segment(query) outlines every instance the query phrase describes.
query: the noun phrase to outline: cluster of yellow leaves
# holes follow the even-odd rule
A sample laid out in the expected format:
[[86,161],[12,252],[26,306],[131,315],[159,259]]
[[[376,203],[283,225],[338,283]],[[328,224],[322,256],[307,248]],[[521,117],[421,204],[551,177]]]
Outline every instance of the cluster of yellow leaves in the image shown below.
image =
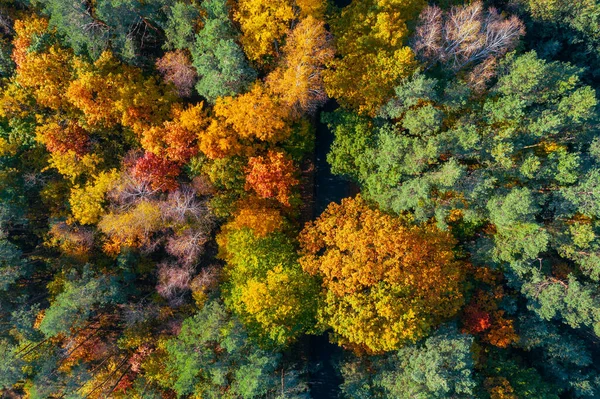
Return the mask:
[[282,141],[289,137],[291,130],[286,120],[289,112],[285,107],[281,107],[269,92],[260,84],[255,84],[250,92],[234,97],[218,98],[214,108],[214,118],[209,126],[200,136],[200,150],[211,159],[240,155],[247,155],[255,149],[242,143],[257,140],[270,143],[274,143]]
[[138,248],[146,246],[150,244],[151,235],[162,227],[161,218],[161,212],[159,206],[155,203],[148,201],[141,201],[129,209],[123,212],[112,212],[102,217],[97,227],[106,235],[108,239],[104,246],[104,251],[110,254],[115,254],[119,253],[122,247],[133,247]]
[[286,0],[272,0],[267,2],[260,0],[239,0],[234,13],[234,18],[240,25],[242,32],[242,36],[240,40],[249,59],[253,61],[261,62],[265,56],[275,56],[277,52],[277,43],[282,41],[290,26],[295,17],[293,2]]
[[117,183],[119,179],[119,173],[114,169],[107,172],[102,172],[96,175],[93,182],[89,182],[84,186],[75,185],[71,190],[69,201],[74,220],[84,225],[97,223],[104,213],[105,196]]
[[290,336],[294,338],[302,331],[292,331],[295,321],[299,314],[299,309],[306,308],[306,294],[316,294],[307,291],[306,277],[299,268],[285,268],[280,264],[273,269],[266,272],[266,276],[250,278],[240,290],[240,302],[234,302],[235,310],[240,314],[248,314],[252,316],[254,322],[258,323],[264,330],[269,332],[270,339],[279,344],[289,343]]
[[81,156],[72,150],[63,153],[59,152],[51,153],[48,162],[48,168],[53,168],[66,178],[73,182],[82,175],[86,175],[90,176],[96,172],[98,166],[103,160],[96,154],[85,154]]
[[328,95],[337,99],[344,106],[356,109],[362,113],[374,115],[380,106],[392,96],[394,88],[402,78],[407,76],[414,71],[416,64],[412,50],[405,45],[408,37],[408,29],[405,21],[414,18],[425,4],[422,0],[368,0],[352,2],[348,7],[343,8],[340,15],[332,21],[331,30],[335,37],[337,50],[340,56],[330,63],[330,69],[325,72],[324,79]]
[[425,336],[434,324],[455,314],[463,302],[460,283],[463,279],[462,265],[454,259],[453,250],[456,241],[449,233],[438,230],[434,225],[412,226],[400,219],[370,208],[361,197],[346,199],[340,204],[331,204],[317,220],[308,224],[300,235],[303,257],[299,260],[305,272],[322,277],[326,299],[320,313],[321,322],[333,329],[338,343],[359,347],[374,353],[393,350],[408,342],[413,342]]
[[28,54],[28,49],[32,42],[34,35],[39,35],[45,33],[48,29],[48,21],[33,14],[27,15],[24,18],[16,20],[13,27],[15,33],[15,37],[12,42],[13,46],[13,50],[12,57],[18,69],[25,61]]
[[282,64],[267,77],[267,83],[271,92],[279,98],[282,104],[293,112],[295,117],[299,117],[303,113],[312,112],[327,99],[323,85],[323,72],[325,65],[333,59],[334,51],[330,36],[325,27],[325,23],[309,16],[299,22],[294,29],[288,36],[283,50],[284,56]]
[[105,51],[93,65],[79,59],[74,62],[76,73],[76,79],[72,81],[68,88],[66,95],[70,102],[84,114],[88,124],[93,126],[112,127],[119,123],[138,132],[152,125],[167,119],[174,98],[172,94],[160,86],[154,78],[145,78],[140,69],[121,64],[110,52]]
[[38,104],[55,110],[62,109],[68,109],[70,105],[65,95],[65,93],[70,83],[72,75],[72,64],[73,56],[71,51],[62,49],[56,44],[50,47],[48,51],[40,52],[28,52],[17,69],[16,82],[23,87],[31,90]]

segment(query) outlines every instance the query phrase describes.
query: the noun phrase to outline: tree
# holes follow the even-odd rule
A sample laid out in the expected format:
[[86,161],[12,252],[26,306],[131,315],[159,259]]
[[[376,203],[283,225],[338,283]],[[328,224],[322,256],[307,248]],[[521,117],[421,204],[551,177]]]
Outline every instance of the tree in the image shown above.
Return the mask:
[[243,52],[237,43],[238,34],[229,18],[229,9],[226,2],[222,0],[210,0],[203,3],[206,13],[203,19],[203,27],[196,36],[194,44],[190,48],[193,59],[193,64],[199,76],[196,90],[212,104],[220,97],[233,96],[246,90],[254,80],[257,72],[250,68]]
[[156,61],[156,67],[163,77],[163,80],[167,83],[172,83],[180,97],[190,97],[192,93],[192,90],[197,79],[197,74],[192,65],[189,56],[184,52],[180,50],[165,53],[165,55]]
[[293,6],[288,0],[278,0],[267,3],[256,0],[240,0],[234,12],[234,20],[240,24],[242,35],[240,40],[249,59],[260,64],[267,63],[268,59],[277,57],[278,53],[278,46],[287,32],[291,23],[295,18]]
[[503,18],[495,8],[490,8],[485,11],[482,3],[478,1],[467,5],[454,7],[446,14],[438,6],[428,6],[421,12],[413,41],[413,48],[418,58],[428,64],[439,63],[445,67],[457,71],[469,65],[480,62],[492,57],[500,57],[514,49],[525,32],[523,23],[514,15],[507,19]]
[[285,346],[297,339],[300,335],[313,328],[315,322],[316,302],[318,295],[318,287],[314,280],[305,275],[298,264],[296,251],[290,239],[280,232],[273,232],[263,237],[255,235],[252,230],[245,228],[234,230],[227,226],[219,239],[221,255],[226,261],[224,295],[225,302],[240,318],[252,334],[260,339],[261,344],[270,347]]
[[288,374],[289,370],[280,370],[280,355],[259,349],[249,340],[243,328],[236,319],[228,314],[224,306],[217,301],[211,301],[196,315],[185,320],[179,334],[166,343],[166,349],[168,354],[167,369],[174,377],[173,389],[181,396],[192,393],[201,397],[256,398],[275,394],[283,388],[281,376]]
[[154,77],[145,78],[140,69],[122,64],[107,50],[92,65],[79,59],[74,64],[76,78],[70,83],[66,92],[66,97],[72,106],[84,113],[86,124],[92,127],[111,128],[119,124],[133,129],[138,132],[149,126],[163,122],[170,113],[173,96],[165,87],[158,85]]
[[199,137],[200,150],[208,157],[212,159],[228,157],[239,155],[252,155],[263,142],[274,144],[286,140],[291,135],[291,129],[287,120],[290,110],[280,106],[270,93],[261,84],[257,83],[253,87],[250,92],[234,97],[224,97],[218,99],[213,110],[215,117],[205,131]]
[[292,190],[300,181],[294,176],[297,175],[297,169],[291,159],[281,152],[270,151],[264,156],[258,156],[249,158],[246,170],[246,190],[252,189],[257,193],[259,197],[276,199],[284,205],[290,206],[290,201],[292,194]]
[[323,278],[323,299],[319,315],[320,322],[334,330],[333,339],[339,344],[362,348],[375,353],[393,350],[424,337],[435,324],[454,315],[462,303],[461,283],[462,277],[461,264],[455,260],[452,251],[455,241],[449,233],[438,230],[433,225],[411,226],[407,221],[384,214],[369,207],[361,197],[343,199],[341,204],[331,204],[317,220],[306,225],[299,238],[303,256],[299,259],[303,269],[310,274]]
[[195,36],[199,27],[198,23],[200,19],[201,11],[199,7],[195,4],[181,1],[177,1],[168,8],[168,17],[164,29],[166,41],[162,48],[169,50],[182,50],[191,48],[193,44]]
[[324,103],[327,99],[323,83],[323,71],[326,65],[333,59],[334,51],[330,34],[326,31],[324,22],[319,21],[309,16],[300,21],[288,36],[283,51],[283,65],[268,75],[267,82],[269,89],[280,98],[282,103],[287,107],[294,110],[295,114],[299,116],[305,113],[314,113],[318,107]]
[[379,375],[378,382],[389,397],[406,398],[461,398],[471,397],[475,392],[474,363],[470,349],[474,339],[468,335],[460,334],[454,326],[443,326],[420,345],[413,345],[400,349],[389,361],[388,372]]
[[429,338],[385,355],[373,357],[346,355],[339,367],[345,382],[340,386],[345,397],[365,399],[370,398],[375,399],[392,397],[398,398],[471,398],[478,393],[476,367],[471,350],[473,338],[458,331],[454,324],[440,326]]
[[119,253],[122,247],[145,248],[151,248],[153,244],[152,235],[162,228],[160,208],[157,204],[146,200],[142,200],[124,212],[111,212],[103,216],[98,224],[98,228],[106,235],[108,239],[104,247],[105,251],[109,253],[115,254]]
[[111,49],[123,59],[129,62],[140,63],[143,52],[157,48],[162,33],[161,28],[165,25],[167,18],[164,11],[170,3],[163,0],[151,0],[141,3],[134,0],[98,0],[92,4],[88,4],[79,0],[40,0],[39,4],[43,7],[43,11],[50,15],[50,23],[66,40],[69,45],[79,54],[86,55],[93,59],[100,57],[103,51]]
[[409,2],[370,0],[352,2],[348,7],[344,7],[341,11],[331,22],[331,31],[334,37],[338,55],[330,64],[328,70],[324,72],[324,80],[327,93],[331,98],[336,98],[342,106],[357,110],[361,113],[374,115],[379,107],[393,96],[393,88],[405,77],[412,73],[416,66],[413,52],[405,45],[409,33],[405,21],[413,19],[424,4],[419,0]]
[[544,61],[532,52],[519,56],[510,53],[498,66],[498,82],[483,94],[483,98],[469,100],[470,90],[459,77],[441,87],[436,80],[420,75],[407,79],[396,89],[397,97],[383,107],[377,125],[367,129],[368,137],[361,137],[367,126],[360,120],[342,119],[338,133],[345,136],[330,157],[339,169],[354,176],[362,185],[364,195],[378,203],[382,209],[400,213],[411,210],[420,221],[434,217],[440,226],[446,226],[451,212],[459,212],[461,220],[480,225],[481,234],[468,248],[478,264],[492,264],[509,274],[511,284],[528,298],[530,307],[544,318],[559,318],[575,328],[585,325],[595,329],[598,324],[593,285],[589,279],[594,272],[594,256],[583,256],[569,272],[556,275],[556,267],[575,254],[574,237],[581,246],[590,248],[590,228],[582,228],[578,214],[591,216],[594,212],[595,185],[586,177],[595,175],[595,138],[598,131],[595,95],[592,88],[581,83],[578,69],[568,64]]
[[114,277],[100,274],[95,276],[87,265],[81,275],[73,274],[69,280],[65,281],[63,290],[52,302],[49,308],[45,310],[43,319],[38,327],[48,338],[61,334],[68,334],[71,329],[81,328],[88,319],[98,307],[117,303],[123,299],[123,294],[117,281]]
[[76,221],[82,224],[96,224],[104,213],[104,205],[106,201],[106,195],[116,184],[119,178],[119,173],[115,170],[106,172],[102,172],[95,176],[93,183],[89,182],[83,187],[77,185],[72,188],[69,199],[72,215]]
[[146,152],[142,157],[138,158],[132,170],[132,174],[133,178],[149,185],[153,190],[166,191],[174,190],[178,187],[178,183],[176,179],[180,172],[180,170],[177,164],[165,158],[157,156],[150,152]]

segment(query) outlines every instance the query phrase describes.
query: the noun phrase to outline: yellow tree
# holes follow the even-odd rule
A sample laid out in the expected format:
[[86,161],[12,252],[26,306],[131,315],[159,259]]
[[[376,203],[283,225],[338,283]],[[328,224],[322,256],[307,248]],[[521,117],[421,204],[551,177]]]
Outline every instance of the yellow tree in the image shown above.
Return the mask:
[[414,226],[405,220],[385,214],[369,207],[361,197],[343,199],[341,204],[331,204],[315,222],[308,223],[299,238],[302,250],[300,262],[305,272],[321,277],[324,300],[320,307],[319,320],[325,326],[333,329],[335,342],[375,353],[398,349],[402,345],[423,338],[435,324],[456,314],[463,301],[461,286],[463,275],[461,264],[454,259],[453,248],[455,241],[450,233],[438,230],[433,224]]
[[214,108],[214,117],[207,129],[202,132],[199,137],[200,150],[211,159],[237,155],[251,155],[255,150],[254,145],[260,145],[260,142],[275,143],[283,141],[289,137],[291,129],[288,123],[289,111],[286,107],[280,106],[275,98],[260,84],[255,84],[250,92],[234,97],[218,98]]
[[324,77],[327,93],[331,97],[336,98],[343,106],[353,108],[361,112],[373,115],[382,104],[392,96],[394,88],[402,78],[408,76],[416,66],[413,52],[405,45],[409,32],[405,21],[414,19],[424,4],[423,0],[366,0],[364,1],[354,1],[347,7],[343,8],[341,12],[330,24],[339,57],[332,61]]
[[105,212],[104,208],[106,194],[114,187],[118,184],[119,178],[119,173],[114,169],[107,172],[102,172],[96,175],[94,179],[83,186],[76,185],[71,190],[69,201],[71,207],[71,211],[74,219],[81,224],[93,224],[97,223]]
[[325,102],[327,98],[323,84],[323,68],[333,59],[334,51],[330,36],[325,27],[325,23],[309,16],[297,24],[293,31],[287,37],[286,44],[283,49],[284,59],[282,65],[272,72],[267,79],[268,88],[280,99],[281,103],[292,110],[296,117],[306,112],[314,112],[318,106]]
[[83,112],[87,123],[91,126],[97,126],[109,128],[119,124],[132,128],[135,132],[140,132],[153,125],[159,124],[168,119],[174,98],[174,94],[167,88],[159,85],[154,78],[146,78],[139,69],[121,63],[107,50],[92,64],[79,59],[74,62],[76,78],[70,84],[66,93],[68,99],[74,107]]
[[291,24],[295,17],[293,2],[286,0],[274,0],[270,1],[256,0],[239,0],[234,13],[234,18],[240,25],[242,32],[242,36],[240,40],[249,59],[260,63],[264,61],[267,56],[276,56],[278,51],[277,47],[287,32]]
[[39,105],[53,109],[64,109],[70,107],[65,97],[65,92],[72,77],[72,66],[73,56],[71,52],[62,48],[57,43],[50,45],[48,49],[43,48],[33,51],[31,47],[34,37],[48,34],[48,24],[46,20],[35,16],[30,16],[16,21],[14,26],[15,32],[14,49],[12,57],[16,65],[16,83],[24,88],[30,89]]

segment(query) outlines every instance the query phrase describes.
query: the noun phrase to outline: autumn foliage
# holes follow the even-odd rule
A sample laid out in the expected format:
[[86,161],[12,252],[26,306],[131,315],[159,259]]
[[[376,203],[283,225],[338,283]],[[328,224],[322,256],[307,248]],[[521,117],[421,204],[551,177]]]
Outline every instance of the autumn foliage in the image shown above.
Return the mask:
[[297,172],[293,161],[281,152],[269,151],[265,156],[249,157],[248,165],[246,169],[246,190],[252,190],[262,198],[273,198],[285,205],[289,207],[293,189],[299,182],[295,175]]
[[341,344],[365,349],[370,352],[380,352],[395,349],[408,342],[413,342],[426,335],[435,324],[454,315],[462,303],[461,283],[463,276],[460,263],[454,259],[452,249],[455,242],[450,234],[438,230],[433,225],[411,226],[409,222],[383,213],[370,207],[361,197],[344,199],[341,204],[331,204],[317,220],[308,224],[299,236],[303,255],[300,262],[305,271],[322,278],[325,298],[320,308],[320,321],[334,330],[336,341]]

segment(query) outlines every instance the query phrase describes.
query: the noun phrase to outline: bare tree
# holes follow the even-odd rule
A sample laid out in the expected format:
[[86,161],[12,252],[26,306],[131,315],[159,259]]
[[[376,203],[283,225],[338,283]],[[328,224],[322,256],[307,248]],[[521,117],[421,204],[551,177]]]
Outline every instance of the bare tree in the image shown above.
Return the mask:
[[179,264],[185,267],[193,266],[204,251],[205,245],[210,239],[210,231],[206,231],[202,229],[192,228],[188,228],[181,233],[171,236],[167,239],[166,248],[167,253],[177,258]]
[[163,297],[168,300],[171,305],[177,306],[183,303],[183,295],[191,288],[189,287],[193,271],[193,267],[181,267],[175,264],[163,262],[158,265],[158,283],[156,288],[158,293]]
[[426,63],[431,65],[439,62],[449,66],[455,72],[460,70],[467,66],[482,62],[489,58],[498,57],[515,48],[520,38],[525,32],[524,25],[515,15],[505,19],[495,8],[484,9],[482,2],[478,1],[469,5],[453,7],[450,11],[445,13],[438,6],[428,6],[421,13],[416,31],[412,41],[412,45],[418,57]]
[[184,223],[187,221],[198,221],[206,218],[209,214],[209,210],[205,202],[201,201],[197,198],[194,190],[188,186],[181,186],[179,189],[170,193],[166,201],[163,202],[161,206],[164,217],[176,223]]
[[187,97],[191,96],[193,87],[197,79],[197,75],[196,71],[192,65],[188,55],[183,50],[178,50],[176,51],[168,52],[161,58],[156,61],[156,67],[163,77],[163,80],[174,85],[179,96],[183,97]]

